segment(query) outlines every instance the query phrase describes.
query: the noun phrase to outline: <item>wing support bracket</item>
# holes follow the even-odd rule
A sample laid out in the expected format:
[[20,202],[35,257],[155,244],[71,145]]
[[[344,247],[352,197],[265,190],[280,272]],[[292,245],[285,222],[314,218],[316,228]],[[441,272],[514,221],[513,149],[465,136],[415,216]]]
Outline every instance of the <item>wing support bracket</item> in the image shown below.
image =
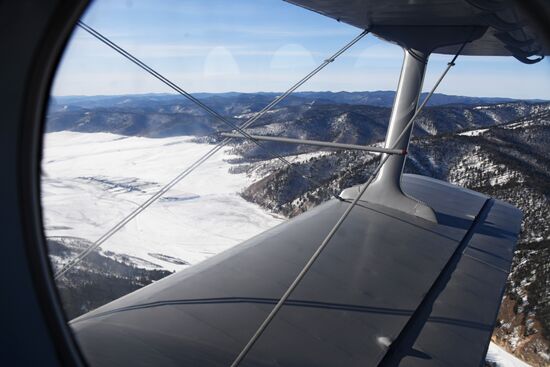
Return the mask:
[[[393,148],[405,152],[408,147],[413,125],[408,123],[418,112],[418,101],[422,88],[429,52],[410,49],[406,49],[400,78],[386,137],[385,148]],[[437,222],[435,213],[429,206],[405,194],[401,187],[401,177],[407,155],[395,155],[388,158],[386,163],[380,170],[376,178],[363,195],[362,200],[378,204],[422,218],[432,222]],[[343,191],[340,196],[346,199],[353,199],[357,194],[357,188],[350,188]],[[449,68],[454,66],[454,59],[448,64]]]

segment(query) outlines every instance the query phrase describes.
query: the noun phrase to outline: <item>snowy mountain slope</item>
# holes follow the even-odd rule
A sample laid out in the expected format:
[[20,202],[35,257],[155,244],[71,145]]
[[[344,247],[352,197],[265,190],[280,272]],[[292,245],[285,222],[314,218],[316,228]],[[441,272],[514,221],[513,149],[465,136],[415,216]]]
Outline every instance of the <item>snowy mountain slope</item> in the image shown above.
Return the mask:
[[[71,319],[151,283],[167,276],[170,272],[163,270],[159,270],[155,264],[148,263],[144,260],[126,255],[107,252],[103,254],[99,251],[93,251],[79,263],[76,269],[57,281],[57,286],[67,318]],[[80,238],[66,237],[49,237],[47,241],[48,249],[54,269],[58,270],[66,258],[72,258],[90,246],[90,242]],[[156,266],[157,269],[149,269]]]
[[491,342],[489,346],[486,358],[486,366],[493,367],[529,367],[530,365],[515,357],[501,348],[497,345],[495,343]]
[[[70,132],[46,133],[42,173],[42,198],[46,235],[50,237],[74,237],[94,241],[205,152],[211,149],[212,145],[192,143],[189,137],[158,139],[127,137],[104,133],[88,134]],[[230,164],[224,161],[233,157],[226,152],[220,152],[166,194],[164,198],[154,204],[126,226],[102,246],[102,250],[136,257],[167,270],[176,270],[195,263],[253,236],[281,222],[280,218],[267,213],[256,205],[246,201],[237,193],[250,182],[246,174],[228,174]],[[162,255],[170,256],[182,261],[175,261]]]

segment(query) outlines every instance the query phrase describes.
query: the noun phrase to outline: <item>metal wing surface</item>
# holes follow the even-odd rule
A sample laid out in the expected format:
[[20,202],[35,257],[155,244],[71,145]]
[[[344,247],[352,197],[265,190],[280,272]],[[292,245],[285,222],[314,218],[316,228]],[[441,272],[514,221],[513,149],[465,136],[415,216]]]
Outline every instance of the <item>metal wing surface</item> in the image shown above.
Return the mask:
[[[249,366],[476,366],[483,360],[496,317],[513,255],[516,238],[520,228],[521,213],[512,206],[477,193],[422,176],[403,175],[403,186],[406,192],[430,205],[436,212],[438,224],[397,211],[364,202],[355,208],[307,275],[240,365]],[[229,366],[270,311],[349,203],[332,200],[229,250],[124,297],[74,320],[71,325],[86,357],[93,366]]]
[[428,39],[436,40],[440,47],[436,48],[435,53],[455,54],[463,41],[471,35],[476,39],[464,48],[462,55],[509,56],[517,56],[523,59],[535,55],[550,55],[550,48],[538,42],[542,38],[530,25],[528,20],[512,1],[502,0],[330,0],[284,0],[286,1],[362,29],[370,28],[372,32],[387,40],[409,47],[419,47]]

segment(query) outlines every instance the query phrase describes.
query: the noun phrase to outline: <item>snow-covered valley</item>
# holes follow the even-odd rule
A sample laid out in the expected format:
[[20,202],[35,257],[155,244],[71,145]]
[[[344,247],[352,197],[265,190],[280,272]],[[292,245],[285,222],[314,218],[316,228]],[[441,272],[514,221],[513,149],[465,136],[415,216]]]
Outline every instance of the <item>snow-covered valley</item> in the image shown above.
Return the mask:
[[[42,202],[46,236],[53,239],[80,238],[93,242],[187,167],[214,146],[193,142],[191,137],[148,138],[140,137],[128,137],[107,133],[82,133],[65,131],[45,134],[42,170]],[[234,157],[223,149],[188,176],[101,246],[102,253],[114,258],[118,254],[129,255],[137,267],[177,270],[205,259],[282,222],[283,218],[269,213],[255,204],[246,201],[238,193],[253,180],[244,173],[228,173],[231,164],[225,161]],[[56,259],[61,263],[68,259]]]

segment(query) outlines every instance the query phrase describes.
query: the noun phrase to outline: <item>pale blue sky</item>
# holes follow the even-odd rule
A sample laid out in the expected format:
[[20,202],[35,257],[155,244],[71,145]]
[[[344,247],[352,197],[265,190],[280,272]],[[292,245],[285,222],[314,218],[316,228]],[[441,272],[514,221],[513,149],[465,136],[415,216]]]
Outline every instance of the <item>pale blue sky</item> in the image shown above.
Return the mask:
[[[145,62],[189,92],[213,92],[236,91],[242,92],[283,91],[358,34],[360,30],[279,0],[96,0],[90,6],[83,18],[85,22]],[[83,31],[77,28],[65,53],[53,86],[52,95],[87,95],[173,92],[170,89]],[[437,92],[460,95],[550,99],[550,63],[547,59],[537,65],[525,65],[510,57],[461,57]],[[369,35],[299,90],[363,91],[368,90],[395,90],[398,80],[402,56],[401,49]],[[429,90],[451,57],[432,54],[424,88]]]

